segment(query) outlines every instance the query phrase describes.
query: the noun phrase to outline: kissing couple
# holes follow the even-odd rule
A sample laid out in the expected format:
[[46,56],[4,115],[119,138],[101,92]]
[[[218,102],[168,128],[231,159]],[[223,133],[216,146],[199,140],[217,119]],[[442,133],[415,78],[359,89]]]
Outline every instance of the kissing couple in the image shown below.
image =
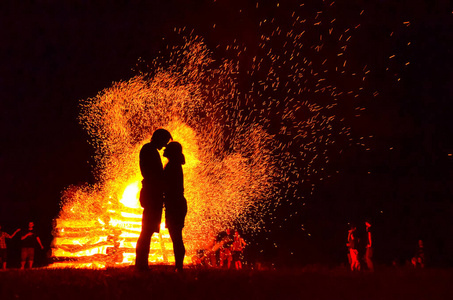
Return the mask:
[[[150,142],[144,145],[140,152],[139,161],[141,173],[143,177],[142,184],[142,188],[140,192],[140,203],[143,208],[142,227],[140,235],[137,242],[135,267],[137,271],[144,271],[149,270],[148,260],[151,238],[154,232],[159,232],[163,207],[165,206],[165,222],[172,240],[175,259],[175,269],[178,273],[183,271],[183,264],[185,253],[185,249],[182,236],[182,232],[187,211],[187,202],[184,196],[184,185],[182,164],[185,164],[185,158],[183,153],[181,144],[173,140],[169,131],[161,128],[156,130],[153,134]],[[165,147],[163,155],[168,159],[168,163],[163,167],[159,152],[158,151]]]

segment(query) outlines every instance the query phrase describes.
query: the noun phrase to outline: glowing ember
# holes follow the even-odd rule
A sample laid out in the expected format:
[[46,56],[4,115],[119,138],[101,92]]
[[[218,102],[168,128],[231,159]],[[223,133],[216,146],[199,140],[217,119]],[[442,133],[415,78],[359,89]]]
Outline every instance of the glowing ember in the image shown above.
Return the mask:
[[[261,217],[252,214],[271,212],[281,200],[289,198],[303,201],[306,181],[311,176],[322,178],[328,158],[337,140],[350,140],[349,129],[336,114],[340,100],[354,100],[362,89],[361,85],[369,71],[366,67],[354,72],[349,68],[345,54],[352,30],[348,28],[334,28],[335,19],[318,12],[303,19],[295,13],[283,18],[281,27],[273,20],[263,20],[260,25],[263,32],[253,55],[248,54],[246,47],[235,43],[226,47],[225,53],[241,60],[242,64],[232,60],[215,61],[200,37],[184,37],[183,45],[169,49],[170,57],[156,59],[150,66],[151,73],[141,74],[127,81],[115,83],[95,97],[83,102],[80,120],[92,138],[92,143],[96,150],[96,171],[98,183],[93,186],[70,187],[64,193],[61,213],[55,224],[53,256],[58,259],[76,258],[78,264],[87,263],[105,264],[134,263],[136,242],[141,228],[141,207],[137,201],[142,179],[139,168],[139,151],[154,130],[161,127],[169,130],[175,140],[182,144],[187,162],[184,166],[185,184],[185,195],[188,201],[188,213],[183,233],[187,251],[187,263],[194,252],[209,245],[217,233],[234,224],[239,224],[243,230],[259,230]],[[163,223],[161,233],[153,236],[149,262],[173,262],[172,245]],[[314,184],[308,182],[309,193]]]
[[[168,128],[174,139],[182,144],[187,162],[184,166],[185,182],[185,195],[188,201],[189,212],[187,216],[184,236],[189,259],[196,249],[202,248],[213,239],[214,235],[241,217],[241,213],[254,204],[256,200],[267,194],[271,184],[273,172],[265,146],[270,138],[259,126],[252,127],[244,125],[239,128],[237,148],[229,153],[224,148],[222,126],[210,117],[218,113],[216,104],[203,90],[217,90],[219,86],[227,84],[232,88],[229,78],[232,70],[227,63],[220,69],[205,71],[206,66],[210,63],[205,46],[200,41],[191,41],[182,50],[190,49],[190,54],[184,57],[184,72],[178,76],[173,69],[160,69],[152,79],[146,81],[144,76],[138,76],[127,82],[118,83],[83,104],[82,121],[94,139],[97,152],[99,184],[88,187],[71,187],[65,193],[61,215],[56,221],[53,257],[79,257],[78,262],[86,260],[130,263],[134,261],[136,243],[141,227],[141,208],[138,201],[138,193],[141,187],[141,177],[138,161],[138,153],[142,145],[149,140],[153,130],[159,127]],[[150,262],[173,262],[172,247],[163,223],[161,233],[153,237],[150,256]],[[201,81],[211,77],[213,81],[205,83]],[[249,156],[250,150],[255,155]]]

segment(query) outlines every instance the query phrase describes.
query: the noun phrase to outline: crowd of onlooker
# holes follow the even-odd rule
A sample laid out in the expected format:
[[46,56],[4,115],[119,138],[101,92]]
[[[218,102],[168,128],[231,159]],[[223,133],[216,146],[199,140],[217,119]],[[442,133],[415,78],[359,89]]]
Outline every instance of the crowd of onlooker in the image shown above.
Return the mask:
[[[348,249],[348,258],[350,266],[351,271],[358,271],[364,269],[363,265],[365,265],[367,271],[374,272],[374,264],[373,253],[374,241],[373,232],[371,224],[371,221],[367,220],[369,221],[365,221],[366,233],[365,238],[364,236],[365,243],[363,243],[363,239],[361,240],[357,232],[357,227],[353,224],[350,225],[350,229],[348,231],[347,245]],[[423,240],[418,240],[418,246],[411,260],[412,267],[418,268],[416,267],[425,268],[425,256],[423,244]],[[359,243],[365,244],[365,250],[363,251],[363,247],[359,247]]]
[[[237,230],[228,229],[217,234],[210,245],[205,249],[200,249],[192,258],[193,265],[207,267],[232,269],[242,269],[244,262],[244,250],[247,244]],[[11,234],[3,231],[0,224],[0,270],[6,270],[8,266],[8,239],[16,238],[20,244],[20,269],[33,268],[35,254],[35,250],[44,248],[39,237],[34,230],[34,222],[29,222],[26,230],[17,229]],[[347,242],[349,266],[352,271],[365,270],[374,272],[374,261],[373,254],[374,240],[372,227],[370,221],[365,221],[365,235],[359,236],[356,225],[351,224],[348,234]],[[425,254],[422,240],[418,240],[418,245],[410,262],[413,267],[420,268],[425,268]]]
[[202,249],[198,250],[196,255],[192,259],[193,263],[200,266],[225,268],[229,269],[233,267],[236,269],[242,269],[244,257],[243,253],[246,245],[246,241],[242,238],[237,230],[233,232],[230,228],[226,230],[219,233],[214,239],[212,244],[206,249]]

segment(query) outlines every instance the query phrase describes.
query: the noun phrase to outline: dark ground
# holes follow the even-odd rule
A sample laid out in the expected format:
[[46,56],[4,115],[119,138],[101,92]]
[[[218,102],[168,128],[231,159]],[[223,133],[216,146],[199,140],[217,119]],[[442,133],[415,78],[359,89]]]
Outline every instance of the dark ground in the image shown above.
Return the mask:
[[416,270],[407,268],[388,268],[380,269],[373,273],[362,272],[352,273],[345,269],[329,269],[321,267],[258,271],[254,270],[230,271],[225,270],[187,269],[184,275],[173,273],[170,267],[160,266],[147,273],[135,273],[132,268],[122,268],[105,270],[69,269],[39,269],[22,271],[16,270],[0,272],[0,299],[98,299],[257,299],[415,299],[453,299],[451,284],[453,277],[453,269],[432,269]]

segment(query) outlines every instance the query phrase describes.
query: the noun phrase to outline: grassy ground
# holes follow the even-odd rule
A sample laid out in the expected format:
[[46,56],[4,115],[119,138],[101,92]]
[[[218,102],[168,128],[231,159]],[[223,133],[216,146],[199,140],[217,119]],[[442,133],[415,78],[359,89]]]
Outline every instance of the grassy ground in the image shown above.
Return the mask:
[[344,269],[332,269],[310,268],[259,271],[245,270],[187,269],[183,275],[174,273],[170,267],[160,266],[146,273],[137,273],[131,268],[120,268],[104,270],[74,269],[56,269],[12,270],[0,272],[0,299],[76,299],[80,300],[95,299],[100,300],[109,299],[257,299],[368,299],[453,299],[453,270],[430,269],[420,270],[387,268],[378,270],[374,273],[352,273]]

